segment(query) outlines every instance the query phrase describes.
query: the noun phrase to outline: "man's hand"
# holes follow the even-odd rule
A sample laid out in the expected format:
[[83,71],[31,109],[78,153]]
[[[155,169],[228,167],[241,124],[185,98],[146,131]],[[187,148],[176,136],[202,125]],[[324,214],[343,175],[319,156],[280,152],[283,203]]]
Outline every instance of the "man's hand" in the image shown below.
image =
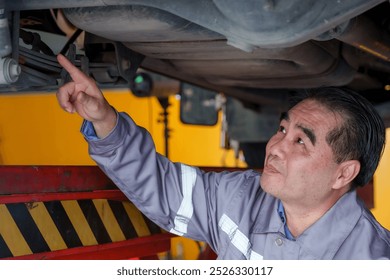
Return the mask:
[[70,62],[67,58],[60,54],[57,57],[58,61],[70,75],[73,81],[66,84],[59,88],[57,92],[57,98],[60,106],[66,111],[70,113],[76,112],[83,118],[92,122],[98,137],[103,138],[108,135],[115,126],[116,122],[116,112],[107,101],[93,79],[87,76]]

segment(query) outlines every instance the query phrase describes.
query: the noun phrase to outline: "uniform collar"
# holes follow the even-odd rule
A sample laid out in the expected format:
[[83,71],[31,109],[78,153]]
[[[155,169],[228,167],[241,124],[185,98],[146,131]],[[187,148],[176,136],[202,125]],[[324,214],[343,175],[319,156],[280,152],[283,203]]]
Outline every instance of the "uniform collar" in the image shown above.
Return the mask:
[[278,206],[277,210],[282,222],[283,222],[284,227],[285,235],[289,240],[295,240],[294,236],[292,234],[289,229],[287,225],[287,220],[285,214],[284,207],[281,200],[278,201]]
[[280,200],[266,193],[262,199],[261,207],[257,214],[257,217],[254,224],[252,228],[252,233],[256,234],[267,233],[274,233],[278,232],[284,235],[285,233],[284,228],[284,224],[280,216],[279,211],[279,202]]
[[[316,222],[295,239],[296,241],[305,252],[313,256],[314,259],[332,259],[339,249],[342,244],[352,231],[362,214],[362,208],[358,203],[355,191],[347,193],[337,201],[335,205],[331,208]],[[279,232],[285,235],[284,226],[283,222],[279,215],[278,208],[279,204],[279,200],[267,194],[264,200],[270,200],[271,206],[269,209],[261,209],[257,219],[252,229],[252,234],[269,233]]]
[[335,205],[331,208],[316,222],[302,233],[297,239],[297,241],[305,251],[319,259],[332,259],[351,232],[353,230],[362,214],[362,208],[358,203],[355,190],[345,194],[337,201]]

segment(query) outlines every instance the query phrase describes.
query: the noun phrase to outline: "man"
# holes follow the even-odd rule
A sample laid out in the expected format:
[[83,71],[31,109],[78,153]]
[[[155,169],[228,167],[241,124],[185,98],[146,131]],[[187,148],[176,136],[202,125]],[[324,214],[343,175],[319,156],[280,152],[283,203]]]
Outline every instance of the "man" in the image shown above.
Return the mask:
[[208,242],[221,259],[390,259],[390,233],[379,224],[356,196],[355,188],[366,184],[372,176],[379,162],[385,139],[385,129],[382,121],[371,105],[357,94],[335,89],[323,89],[298,103],[282,116],[279,130],[270,140],[267,145],[264,171],[261,175],[251,170],[240,172],[205,173],[196,168],[173,162],[155,152],[153,141],[147,131],[137,126],[127,114],[116,112],[107,102],[93,80],[83,74],[64,57],[59,54],[58,61],[69,73],[74,80],[59,89],[57,95],[60,106],[68,112],[76,112],[85,119],[82,130],[89,144],[90,155],[113,181],[140,210],[158,225],[173,233]]

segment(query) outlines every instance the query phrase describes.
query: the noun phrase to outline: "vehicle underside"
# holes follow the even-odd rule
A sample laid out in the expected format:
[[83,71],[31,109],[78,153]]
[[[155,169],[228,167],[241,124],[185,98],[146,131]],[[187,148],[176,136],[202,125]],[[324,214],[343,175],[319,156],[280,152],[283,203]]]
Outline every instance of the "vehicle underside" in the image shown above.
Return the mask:
[[[69,80],[69,74],[57,63],[56,55],[62,53],[84,72],[94,78],[101,89],[130,88],[135,95],[165,97],[167,83],[169,91],[176,90],[183,102],[189,85],[236,98],[229,104],[227,100],[225,110],[236,111],[226,118],[231,133],[235,132],[238,140],[248,167],[261,168],[264,161],[258,152],[265,149],[265,142],[254,128],[260,120],[270,123],[274,121],[275,113],[285,109],[290,97],[311,89],[330,86],[351,89],[361,94],[373,103],[385,121],[386,126],[390,128],[390,2],[383,0],[60,0],[0,0],[0,95],[21,95],[40,92],[52,93]],[[39,259],[109,259],[150,258],[159,253],[169,251],[171,236],[137,212],[125,210],[129,207],[127,199],[96,166],[8,166],[4,163],[0,171],[0,209],[11,218],[4,222],[9,242],[0,234],[0,258]],[[54,235],[45,235],[47,242],[41,238],[41,229],[35,221],[44,221],[48,214],[56,230]],[[81,239],[90,232],[97,241],[92,247],[74,234],[79,224],[69,224],[74,215],[83,227]],[[369,209],[374,207],[373,180],[367,186],[359,190]],[[109,236],[110,228],[95,221],[106,220],[108,225],[122,229],[126,239],[117,241]],[[169,133],[166,102],[163,114],[166,154]],[[28,243],[25,251],[11,252],[12,246],[20,248],[23,233]],[[99,216],[99,208],[116,216],[122,223],[111,223],[109,214]],[[66,246],[53,249],[48,245],[57,242],[59,236],[67,242]],[[135,78],[144,73],[142,80],[150,83],[139,85]],[[75,214],[62,216],[66,205],[71,205],[69,213]],[[42,233],[50,233],[51,228],[42,223]],[[46,216],[31,215],[33,208]],[[218,168],[204,168],[204,171],[223,171]],[[95,219],[90,224],[83,222],[90,216]],[[152,91],[155,86],[161,86],[160,90]],[[200,95],[204,91],[190,91]],[[50,139],[60,149],[65,149]]]
[[[375,104],[386,121],[390,118],[388,102],[390,98],[390,3],[383,0],[251,0],[245,1],[223,0],[148,0],[64,1],[33,0],[29,1],[1,1],[0,50],[1,55],[0,92],[11,93],[54,90],[66,80],[67,76],[56,61],[56,53],[64,53],[103,87],[117,87],[130,86],[137,70],[141,68],[234,97],[248,103],[263,106],[281,106],[289,95],[309,89],[327,86],[345,87],[357,91]],[[41,34],[56,34],[63,40],[51,38]]]

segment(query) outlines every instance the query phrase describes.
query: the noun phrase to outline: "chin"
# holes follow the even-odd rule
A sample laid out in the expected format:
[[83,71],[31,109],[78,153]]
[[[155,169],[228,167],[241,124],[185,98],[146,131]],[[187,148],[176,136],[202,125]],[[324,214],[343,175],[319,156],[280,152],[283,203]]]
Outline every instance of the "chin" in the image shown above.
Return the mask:
[[260,179],[260,185],[263,190],[267,193],[274,196],[278,197],[278,192],[279,194],[283,184],[278,179],[268,175],[262,175]]
[[269,175],[262,175],[260,179],[260,185],[263,190],[267,192],[269,192],[272,188],[272,186],[275,186],[276,181],[271,179]]

